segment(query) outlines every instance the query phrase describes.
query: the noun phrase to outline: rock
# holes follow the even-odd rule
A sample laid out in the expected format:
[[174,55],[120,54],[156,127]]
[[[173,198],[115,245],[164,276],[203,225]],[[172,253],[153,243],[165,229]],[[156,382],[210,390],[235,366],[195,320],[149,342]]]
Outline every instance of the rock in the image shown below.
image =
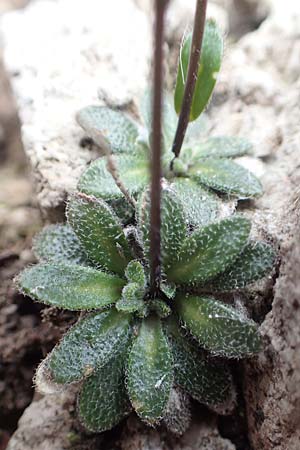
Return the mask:
[[73,117],[80,108],[91,103],[100,103],[97,97],[97,91],[101,86],[102,97],[117,99],[119,106],[129,105],[144,88],[147,78],[151,41],[151,28],[146,16],[135,4],[133,0],[112,0],[108,2],[96,0],[82,0],[74,2],[70,0],[46,1],[32,1],[25,9],[5,15],[1,21],[5,53],[5,64],[10,74],[20,113],[24,146],[31,165],[40,206],[46,216],[52,220],[61,218],[66,195],[75,188],[79,175],[96,154],[80,146],[83,133]]

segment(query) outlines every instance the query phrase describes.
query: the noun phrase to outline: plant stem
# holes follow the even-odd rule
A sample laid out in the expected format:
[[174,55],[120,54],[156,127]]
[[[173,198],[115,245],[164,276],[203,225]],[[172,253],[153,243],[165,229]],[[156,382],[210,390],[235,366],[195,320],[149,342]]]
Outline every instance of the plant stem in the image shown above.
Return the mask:
[[174,159],[178,157],[182,146],[188,124],[194,91],[196,83],[200,60],[200,57],[203,39],[207,5],[207,0],[197,0],[194,23],[191,50],[186,81],[185,86],[183,99],[176,131],[172,149],[175,156],[171,164],[171,170],[172,168]]
[[151,195],[150,218],[150,290],[153,297],[158,290],[161,276],[161,237],[160,233],[161,225],[161,179],[162,175],[161,158],[162,130],[161,120],[162,112],[162,92],[163,70],[163,45],[164,23],[164,15],[168,0],[155,0],[155,34],[154,57],[154,80],[152,112],[152,119],[151,166]]

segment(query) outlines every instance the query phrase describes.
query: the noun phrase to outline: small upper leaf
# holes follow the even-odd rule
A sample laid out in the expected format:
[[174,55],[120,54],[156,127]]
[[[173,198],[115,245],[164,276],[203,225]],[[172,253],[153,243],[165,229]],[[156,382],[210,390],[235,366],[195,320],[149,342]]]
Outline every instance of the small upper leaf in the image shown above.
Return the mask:
[[262,242],[250,242],[244,249],[240,255],[235,261],[225,272],[221,274],[215,279],[211,281],[210,285],[213,289],[221,291],[228,291],[245,287],[248,284],[260,279],[272,270],[276,254],[272,246]]
[[139,283],[130,282],[123,288],[122,292],[122,296],[120,300],[116,304],[117,310],[126,312],[131,313],[135,312],[139,312],[143,313],[145,309],[145,303],[143,300],[144,290]]
[[142,322],[139,333],[134,342],[130,352],[127,371],[127,388],[131,402],[138,415],[146,422],[153,425],[161,419],[167,406],[173,381],[172,364],[172,358],[168,343],[162,331],[160,319],[150,316]]
[[167,271],[168,279],[176,283],[184,284],[201,283],[212,278],[230,266],[242,251],[247,242],[250,231],[251,225],[249,220],[240,216],[234,216],[209,225],[196,231],[184,240],[178,256],[178,261]]
[[[177,196],[176,193],[167,183],[163,183],[162,187],[161,210],[161,248],[163,269],[166,270],[178,259],[178,252],[182,243],[186,236],[186,226],[187,224],[183,206]],[[150,196],[148,188],[143,194],[140,201],[140,205],[138,215],[139,223],[139,227],[141,231],[144,248],[145,256],[149,258],[150,244]]]
[[68,220],[80,241],[90,259],[101,267],[110,271],[123,275],[127,264],[132,257],[128,243],[126,239],[119,220],[110,207],[102,200],[79,193],[72,196],[68,204],[67,213]]
[[176,298],[176,308],[183,324],[199,342],[203,347],[216,355],[232,358],[239,358],[253,355],[261,350],[261,341],[257,329],[257,325],[251,320],[246,318],[237,310],[210,297],[202,297],[183,295]]
[[[221,66],[223,51],[223,42],[221,33],[213,19],[206,22],[197,78],[190,115],[190,121],[196,120],[202,112],[209,101],[216,82],[216,78]],[[189,34],[184,43],[180,54],[175,93],[175,109],[178,115],[181,109],[188,67],[192,41],[192,34]]]
[[73,264],[86,265],[88,260],[79,240],[70,226],[66,224],[58,224],[54,225],[48,225],[34,238],[34,252],[36,256],[40,261],[45,262],[68,263]]
[[237,137],[231,137],[221,136],[219,137],[212,137],[198,144],[194,144],[192,149],[194,156],[194,160],[206,158],[234,158],[245,155],[251,153],[253,147],[251,143],[247,140],[243,138]]
[[89,376],[112,359],[117,357],[124,352],[124,350],[128,344],[131,332],[130,315],[121,313],[112,308],[108,311],[92,314],[81,320],[70,329],[59,344],[55,347],[47,358],[47,364],[54,382],[63,384],[81,380]]
[[189,171],[189,175],[196,180],[217,191],[242,198],[249,198],[258,196],[262,194],[262,186],[259,180],[251,172],[240,165],[228,159],[209,159],[200,161],[190,167]]
[[179,326],[173,318],[169,318],[166,323],[166,327],[172,350],[174,359],[174,381],[191,395],[195,399],[202,403],[209,405],[213,405],[222,404],[231,397],[233,392],[232,377],[228,366],[223,363],[209,360],[205,354],[179,330]]
[[127,279],[129,282],[138,283],[140,287],[145,287],[146,285],[146,278],[144,268],[141,263],[137,260],[131,260],[126,268],[125,275]]
[[213,194],[203,187],[202,187],[194,181],[188,178],[182,178],[178,177],[173,180],[171,186],[176,192],[177,195],[181,201],[183,208],[189,224],[195,227],[204,226],[216,220],[220,214],[221,206],[221,202],[217,195]]
[[76,117],[78,123],[86,132],[89,137],[93,139],[96,144],[101,148],[103,145],[103,141],[105,141],[110,145],[112,150],[114,153],[131,152],[135,150],[135,145],[138,135],[138,128],[130,119],[120,112],[101,106],[87,106],[79,111]]
[[[78,190],[88,195],[92,195],[98,198],[102,198],[106,200],[110,200],[123,199],[123,195],[112,176],[108,171],[106,167],[107,162],[105,158],[99,158],[88,167],[81,177],[78,184]],[[133,195],[139,192],[148,184],[149,178],[148,169],[149,163],[144,153],[131,155],[118,155],[114,158],[120,179],[130,194]]]
[[19,276],[18,283],[23,291],[33,298],[38,300],[43,303],[61,308],[72,310],[85,310],[99,308],[116,302],[120,297],[122,288],[124,285],[124,280],[92,268],[75,265],[55,264],[40,264],[24,270]]

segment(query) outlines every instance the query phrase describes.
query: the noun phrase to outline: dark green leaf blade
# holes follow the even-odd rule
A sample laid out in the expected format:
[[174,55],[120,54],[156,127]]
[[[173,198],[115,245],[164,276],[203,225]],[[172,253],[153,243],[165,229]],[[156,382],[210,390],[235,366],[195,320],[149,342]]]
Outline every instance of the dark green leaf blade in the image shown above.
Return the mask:
[[236,137],[218,136],[220,137],[211,137],[204,141],[198,144],[193,145],[194,160],[198,160],[204,158],[234,158],[246,155],[252,153],[253,146],[247,139]]
[[166,327],[172,350],[174,362],[174,381],[187,392],[196,400],[207,405],[219,405],[234,399],[234,391],[232,378],[229,366],[222,362],[207,359],[207,357],[193,342],[189,341],[188,337],[182,334],[174,318],[170,318],[166,323]]
[[127,395],[124,378],[123,369],[123,355],[119,357],[111,360],[103,367],[85,381],[79,395],[78,408],[79,417],[81,422],[86,429],[92,432],[100,433],[111,429],[121,421],[130,411],[130,404]]
[[143,420],[152,425],[158,422],[163,416],[167,406],[173,381],[172,364],[172,358],[168,343],[163,333],[159,319],[151,316],[142,322],[138,335],[134,342],[131,350],[129,356],[127,372],[127,387],[130,399],[133,406],[137,413]]
[[95,309],[115,303],[120,297],[122,289],[124,285],[124,281],[116,276],[108,274],[92,268],[75,265],[55,264],[39,264],[23,271],[20,275],[17,281],[23,292],[33,298],[45,304],[74,311],[79,310]]
[[209,285],[214,289],[221,291],[228,291],[236,289],[243,288],[250,283],[260,279],[272,270],[276,255],[274,248],[269,244],[262,242],[250,242],[244,249],[243,251],[234,263],[225,272],[221,274],[215,279],[211,281]]
[[33,243],[33,247],[35,255],[41,262],[68,263],[73,264],[86,265],[88,261],[87,256],[82,247],[78,238],[70,226],[66,224],[58,224],[54,225],[48,225],[36,236]]
[[121,313],[113,308],[107,311],[94,313],[81,320],[70,329],[63,338],[61,342],[53,349],[47,359],[47,365],[50,371],[51,377],[55,383],[64,384],[79,381],[89,376],[112,359],[119,356],[128,344],[131,332],[130,315]]
[[231,358],[239,358],[253,355],[261,350],[261,341],[257,329],[257,325],[251,320],[244,317],[241,313],[230,306],[222,303],[210,297],[202,297],[183,295],[176,298],[176,309],[183,324],[199,342],[204,348],[210,351],[215,355]]
[[69,222],[80,241],[88,256],[94,263],[99,265],[100,267],[118,274],[123,275],[127,264],[132,258],[129,246],[124,234],[120,221],[113,211],[103,200],[88,196],[84,194],[77,193],[70,198],[67,209],[67,217]]
[[194,181],[188,178],[179,178],[181,177],[173,179],[171,186],[176,192],[177,195],[181,201],[185,214],[190,225],[197,227],[201,227],[215,221],[220,214],[222,206],[221,202],[217,195],[213,194],[203,187],[202,187]]
[[[106,168],[106,158],[99,158],[88,167],[81,177],[78,184],[78,190],[88,195],[92,195],[98,198],[102,198],[106,200],[116,200],[121,199],[124,203],[124,197],[120,190],[117,186],[113,178]],[[118,171],[119,177],[130,194],[133,195],[139,192],[148,184],[149,178],[148,170],[149,163],[144,154],[138,155],[117,155],[114,159]]]
[[87,106],[79,111],[76,116],[77,121],[87,134],[101,148],[105,140],[108,143],[114,153],[131,152],[135,151],[135,146],[138,135],[138,129],[135,123],[122,113],[103,106]]
[[239,198],[249,198],[256,197],[262,194],[262,186],[259,180],[251,172],[235,162],[228,159],[206,159],[193,165],[189,170],[189,174],[192,178],[201,183],[220,192],[235,196]]
[[[162,188],[161,211],[161,248],[162,264],[165,271],[178,259],[178,253],[182,243],[186,236],[187,228],[187,223],[183,206],[177,196],[175,191],[166,183],[163,183]],[[142,238],[145,255],[149,259],[150,245],[150,196],[148,188],[141,197],[139,207],[138,218],[139,228],[142,234]]]
[[176,283],[185,284],[201,283],[214,277],[231,265],[242,251],[247,242],[249,236],[251,225],[249,220],[240,216],[233,216],[211,224],[196,231],[191,235],[187,237],[183,243],[178,256],[178,261],[167,271],[168,279]]
[[[197,78],[190,115],[190,121],[197,119],[208,103],[213,91],[216,81],[216,76],[220,70],[223,52],[223,42],[221,33],[216,24],[213,20],[206,21],[203,41]],[[180,55],[174,99],[176,112],[179,114],[181,109],[187,72],[192,39],[192,35],[189,34],[183,45]]]

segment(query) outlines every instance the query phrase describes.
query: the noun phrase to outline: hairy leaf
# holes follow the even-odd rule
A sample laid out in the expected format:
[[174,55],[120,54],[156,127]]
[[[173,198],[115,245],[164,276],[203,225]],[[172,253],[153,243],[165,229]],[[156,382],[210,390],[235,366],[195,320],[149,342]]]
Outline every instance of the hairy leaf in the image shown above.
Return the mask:
[[262,194],[262,187],[260,181],[249,171],[240,165],[228,159],[206,159],[193,165],[189,170],[189,175],[196,180],[201,183],[220,192],[236,196],[240,198],[249,198],[258,196]]
[[[173,106],[167,93],[164,93],[163,97],[162,110],[162,132],[163,146],[166,151],[171,147],[174,137],[178,120]],[[149,141],[151,140],[152,124],[152,90],[147,90],[144,95],[142,99],[140,107],[143,120],[148,130],[149,136]]]
[[92,314],[81,320],[71,328],[58,345],[52,351],[47,362],[49,369],[54,381],[63,384],[81,380],[89,376],[112,359],[118,357],[124,350],[128,344],[131,332],[130,319],[130,315],[121,313],[112,308],[108,311]]
[[142,322],[139,333],[134,342],[130,352],[127,371],[127,388],[131,402],[138,415],[145,421],[150,424],[155,424],[164,414],[169,398],[173,380],[172,365],[172,358],[168,343],[163,333],[159,319],[150,316]]
[[124,285],[124,281],[116,276],[105,273],[95,269],[76,265],[56,264],[39,264],[23,271],[19,277],[18,282],[24,293],[41,302],[50,305],[71,310],[83,310],[99,308],[116,302],[120,297],[122,289]]
[[211,137],[197,145],[196,143],[193,147],[194,160],[199,160],[205,158],[234,158],[245,155],[251,153],[253,147],[251,143],[247,140],[243,138],[237,137],[231,137],[221,136],[219,137]]
[[191,235],[187,237],[183,243],[178,256],[178,262],[174,264],[167,273],[168,279],[176,283],[184,284],[201,283],[212,278],[224,270],[231,265],[242,251],[247,242],[249,236],[251,225],[249,220],[240,216],[234,216],[209,225],[196,231]]
[[233,264],[225,272],[221,274],[215,279],[211,281],[210,286],[214,289],[222,291],[227,291],[245,287],[248,284],[260,279],[272,270],[276,254],[272,246],[262,242],[250,242],[244,249],[243,251]]
[[160,318],[165,318],[169,316],[172,312],[171,308],[168,305],[165,301],[155,298],[157,299],[150,300],[149,305],[150,311],[152,311],[156,313]]
[[259,335],[257,331],[257,326],[253,321],[246,318],[237,310],[210,297],[202,297],[183,295],[176,298],[176,309],[183,324],[199,342],[204,348],[216,355],[232,358],[239,358],[253,355],[261,350],[261,343]]
[[138,129],[135,123],[122,113],[103,106],[87,106],[79,111],[76,117],[78,123],[86,132],[89,137],[93,139],[96,144],[101,148],[105,141],[110,144],[111,148],[114,153],[131,152],[135,150],[135,145],[138,135]]
[[175,178],[170,186],[175,190],[177,195],[181,201],[186,216],[189,224],[195,227],[201,227],[214,221],[219,217],[221,206],[221,201],[217,196],[201,186],[194,181],[188,178]]
[[[92,195],[98,198],[102,198],[106,200],[114,200],[121,199],[126,204],[122,193],[116,184],[111,174],[107,171],[106,167],[107,163],[106,158],[99,158],[88,167],[81,177],[78,184],[78,190],[88,195]],[[118,176],[130,194],[133,195],[139,192],[148,184],[149,178],[149,163],[144,154],[134,155],[118,155],[113,158],[118,171]]]
[[124,286],[121,299],[116,303],[116,308],[120,311],[125,311],[131,313],[138,311],[143,312],[145,308],[145,304],[143,300],[144,292],[144,288],[138,283],[131,282]]
[[174,318],[170,318],[166,323],[167,330],[172,350],[174,362],[174,381],[186,391],[195,399],[200,402],[209,405],[215,405],[224,403],[232,396],[233,390],[232,378],[229,367],[223,363],[208,359],[206,355],[193,343],[189,341],[187,336],[183,336]]
[[[186,226],[187,224],[184,212],[183,207],[174,190],[173,190],[165,182],[162,187],[161,212],[161,243],[162,263],[165,270],[166,270],[178,259],[178,252],[181,246],[182,242],[186,236]],[[145,255],[149,259],[150,245],[150,194],[148,188],[143,194],[140,201],[138,217],[139,221],[139,227],[141,231]]]
[[110,271],[123,275],[127,264],[131,258],[131,252],[123,231],[119,220],[110,207],[102,200],[79,193],[72,196],[68,204],[67,213],[68,220],[80,241],[90,259],[101,267]]
[[79,396],[78,407],[79,418],[81,422],[88,431],[100,433],[111,429],[121,421],[130,411],[130,404],[127,395],[124,381],[123,366],[123,355],[111,360],[103,367],[85,381]]
[[[223,42],[221,33],[213,19],[206,22],[197,78],[190,115],[190,121],[197,119],[202,112],[209,101],[213,91],[216,82],[216,78],[221,66],[223,50]],[[184,43],[180,53],[174,100],[175,102],[175,109],[178,115],[181,109],[187,73],[192,41],[192,34],[189,34]]]
[[145,287],[146,285],[146,278],[144,269],[141,263],[137,260],[134,260],[129,262],[128,266],[126,268],[125,275],[128,281],[134,283],[138,283],[140,287]]
[[55,225],[48,225],[36,236],[33,243],[35,256],[42,262],[68,263],[73,264],[86,265],[88,261],[87,256],[82,247],[78,238],[70,226],[66,224],[57,224]]

